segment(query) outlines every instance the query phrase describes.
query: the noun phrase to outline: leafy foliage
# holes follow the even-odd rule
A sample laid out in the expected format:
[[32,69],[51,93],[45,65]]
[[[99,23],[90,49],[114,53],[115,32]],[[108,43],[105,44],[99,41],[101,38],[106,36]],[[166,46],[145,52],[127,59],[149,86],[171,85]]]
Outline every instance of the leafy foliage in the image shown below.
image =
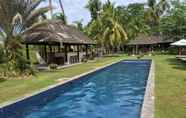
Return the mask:
[[148,24],[151,28],[151,33],[154,34],[160,33],[160,29],[159,28],[161,16],[164,15],[169,8],[170,6],[168,2],[168,0],[161,0],[158,2],[155,0],[148,0],[148,10],[146,12],[145,16]]
[[6,62],[6,60],[7,60],[5,51],[4,46],[0,44],[0,58],[1,56],[0,60],[0,64]]
[[0,31],[4,39],[5,48],[5,52],[7,57],[7,72],[12,72],[13,75],[18,72],[22,73],[24,71],[30,70],[31,66],[30,65],[23,55],[22,48],[22,35],[26,32],[31,31],[38,26],[44,25],[47,23],[39,20],[39,19],[42,15],[50,10],[50,9],[51,8],[47,7],[38,8],[39,4],[44,0],[33,0],[35,1],[29,0],[0,0],[0,27]]
[[122,42],[123,42],[128,39],[128,38],[127,34],[125,30],[120,22],[117,12],[113,4],[110,3],[110,1],[107,1],[102,7],[99,13],[99,14],[96,19],[92,19],[92,21],[88,24],[87,29],[87,34],[90,36],[99,43],[101,47],[106,49],[107,50],[114,49],[121,46]]
[[66,16],[62,13],[60,12],[53,15],[53,17],[54,20],[60,20],[65,24],[67,24]]
[[82,20],[78,21],[73,22],[75,23],[78,30],[83,31],[83,27]]
[[131,4],[127,7],[123,7],[121,6],[117,7],[117,11],[120,19],[120,21],[125,29],[126,29],[126,31],[128,35],[129,40],[133,39],[140,33],[149,33],[149,29],[150,29],[148,25],[146,24],[145,17],[145,11],[144,4],[134,3],[135,4]]
[[179,40],[183,38],[186,38],[186,4],[182,3],[178,1],[174,1],[173,3],[172,1],[172,8],[167,15],[162,18],[160,22],[160,28],[163,35],[167,38],[172,38],[176,40]]
[[93,20],[97,19],[102,6],[102,2],[101,4],[100,0],[89,0],[87,5],[86,8],[88,8],[91,14],[91,16]]

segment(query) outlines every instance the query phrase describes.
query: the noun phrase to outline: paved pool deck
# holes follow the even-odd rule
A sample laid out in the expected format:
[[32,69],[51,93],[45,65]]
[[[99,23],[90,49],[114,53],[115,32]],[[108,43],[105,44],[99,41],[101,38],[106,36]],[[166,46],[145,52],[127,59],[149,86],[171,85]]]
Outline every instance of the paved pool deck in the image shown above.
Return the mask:
[[154,95],[155,95],[154,89],[155,85],[155,79],[154,81],[155,77],[155,63],[152,59],[152,61],[150,69],[148,78],[147,82],[146,89],[144,97],[143,105],[142,106],[140,118],[154,118],[154,100],[155,102],[154,98],[155,99]]

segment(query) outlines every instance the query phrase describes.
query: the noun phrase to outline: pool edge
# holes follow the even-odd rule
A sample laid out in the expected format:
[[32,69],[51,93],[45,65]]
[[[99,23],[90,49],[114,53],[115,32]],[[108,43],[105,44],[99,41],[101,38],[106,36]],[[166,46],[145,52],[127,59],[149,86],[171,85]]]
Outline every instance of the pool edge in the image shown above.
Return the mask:
[[155,92],[154,93],[155,83],[155,64],[154,60],[152,60],[149,72],[147,83],[145,93],[143,102],[141,110],[140,118],[154,118],[154,102],[155,96],[154,98]]

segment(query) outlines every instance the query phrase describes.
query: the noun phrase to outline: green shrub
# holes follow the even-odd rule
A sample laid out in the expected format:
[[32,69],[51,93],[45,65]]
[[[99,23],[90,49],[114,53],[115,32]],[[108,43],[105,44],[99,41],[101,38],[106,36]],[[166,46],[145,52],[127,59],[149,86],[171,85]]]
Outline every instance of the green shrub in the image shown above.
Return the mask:
[[16,70],[21,74],[23,74],[34,75],[35,73],[34,69],[30,63],[24,56],[18,55],[16,59],[15,70]]
[[49,67],[50,69],[55,70],[57,69],[58,65],[56,64],[50,64]]
[[3,63],[7,61],[8,60],[7,56],[5,52],[5,49],[3,45],[0,45],[0,63]]

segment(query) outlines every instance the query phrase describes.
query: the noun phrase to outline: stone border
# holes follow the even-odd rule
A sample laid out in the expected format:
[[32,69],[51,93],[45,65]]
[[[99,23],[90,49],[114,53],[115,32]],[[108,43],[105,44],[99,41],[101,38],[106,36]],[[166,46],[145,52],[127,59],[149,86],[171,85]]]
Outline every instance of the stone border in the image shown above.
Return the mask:
[[[110,66],[114,64],[118,63],[124,59],[119,59],[118,61],[110,63],[111,64],[107,64],[103,66],[95,68],[95,69],[89,71],[73,77],[68,79],[65,79],[65,81],[62,81],[56,84],[52,85],[49,86],[41,89],[37,91],[30,93],[32,94],[27,94],[23,96],[19,97],[14,100],[8,101],[1,104],[0,105],[0,109],[4,109],[3,108],[16,103],[24,100],[31,97],[39,94],[43,92],[47,92],[46,91],[62,85],[74,80],[78,79],[91,73],[98,71],[102,69]],[[62,78],[58,78],[62,80],[64,79]]]
[[154,105],[154,101],[155,97],[154,96],[155,80],[154,81],[155,77],[155,64],[153,60],[152,60],[150,69],[148,78],[145,92],[143,103],[141,111],[140,118],[154,118],[154,107],[155,109]]

